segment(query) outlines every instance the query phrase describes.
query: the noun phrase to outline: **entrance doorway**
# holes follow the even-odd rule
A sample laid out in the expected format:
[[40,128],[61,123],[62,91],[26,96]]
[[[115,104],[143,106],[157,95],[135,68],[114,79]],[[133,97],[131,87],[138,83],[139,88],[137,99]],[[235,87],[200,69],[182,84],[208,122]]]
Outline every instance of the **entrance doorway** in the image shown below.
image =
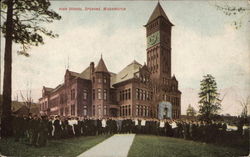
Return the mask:
[[169,118],[172,119],[172,104],[169,102],[164,102],[166,101],[159,103],[158,108],[158,119],[165,119]]

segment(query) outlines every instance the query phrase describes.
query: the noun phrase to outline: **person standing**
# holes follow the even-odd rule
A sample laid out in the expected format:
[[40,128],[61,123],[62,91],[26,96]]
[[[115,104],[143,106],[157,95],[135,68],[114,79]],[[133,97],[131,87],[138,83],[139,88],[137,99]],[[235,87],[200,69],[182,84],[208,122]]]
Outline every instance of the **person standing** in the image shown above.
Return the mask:
[[146,125],[146,121],[147,120],[143,119],[141,121],[141,133],[144,134],[145,134]]
[[97,129],[98,135],[101,135],[102,133],[102,124],[101,119],[98,118],[97,121]]
[[136,133],[137,135],[138,131],[137,129],[138,125],[138,119],[136,117],[133,121],[133,133]]
[[106,129],[107,125],[106,120],[104,117],[101,122],[102,122],[102,128],[103,132],[102,130],[103,134],[106,134]]
[[38,137],[39,129],[39,117],[36,115],[35,114],[32,120],[31,119],[31,124],[32,138],[31,143],[33,146],[37,146]]
[[160,136],[164,136],[165,132],[165,124],[164,120],[160,120],[159,125],[159,134]]
[[48,137],[50,138],[54,137],[52,136],[53,128],[53,119],[54,118],[50,117],[48,123]]
[[39,135],[38,142],[38,146],[45,146],[47,144],[48,136],[48,120],[46,116],[42,116],[38,123],[39,123]]
[[54,132],[55,139],[60,139],[61,137],[61,127],[59,117],[60,116],[56,116],[56,118],[54,122],[55,131]]
[[117,128],[117,132],[120,133],[122,132],[122,122],[121,118],[119,118],[116,120]]

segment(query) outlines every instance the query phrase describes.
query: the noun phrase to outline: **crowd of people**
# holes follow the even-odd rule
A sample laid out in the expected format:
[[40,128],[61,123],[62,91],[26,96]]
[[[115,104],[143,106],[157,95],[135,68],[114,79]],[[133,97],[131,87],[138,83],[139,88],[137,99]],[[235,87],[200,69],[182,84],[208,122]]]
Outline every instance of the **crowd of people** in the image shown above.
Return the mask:
[[[166,119],[162,120],[154,119],[132,118],[115,118],[115,117],[99,119],[100,118],[87,117],[85,118],[81,117],[43,116],[40,117],[36,115],[32,116],[15,116],[12,121],[13,125],[13,132],[15,137],[15,141],[22,141],[34,146],[45,146],[49,138],[50,139],[59,139],[75,137],[82,136],[92,136],[106,134],[117,134],[127,133],[144,134],[173,137],[188,139],[198,141],[207,142],[211,142],[217,140],[223,140],[227,134],[228,128],[228,124],[221,122],[215,122],[213,121],[209,123],[201,121],[185,120],[174,120]],[[245,135],[243,128],[238,128],[236,132],[240,135]]]

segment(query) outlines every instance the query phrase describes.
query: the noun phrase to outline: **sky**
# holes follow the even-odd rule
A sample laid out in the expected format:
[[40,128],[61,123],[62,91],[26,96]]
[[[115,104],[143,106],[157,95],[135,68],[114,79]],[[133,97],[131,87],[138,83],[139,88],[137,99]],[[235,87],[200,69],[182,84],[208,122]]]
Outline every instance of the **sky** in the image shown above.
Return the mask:
[[[82,72],[93,60],[96,65],[102,54],[104,60],[109,71],[117,73],[134,60],[142,64],[146,61],[146,33],[145,25],[158,1],[51,1],[51,8],[61,15],[62,19],[49,24],[44,24],[45,27],[60,35],[55,39],[45,38],[45,44],[38,47],[32,47],[28,52],[32,55],[28,58],[14,53],[19,49],[19,45],[13,45],[13,99],[17,99],[18,94],[20,99],[20,91],[25,94],[27,89],[31,89],[33,98],[36,103],[40,99],[43,86],[54,87],[63,82],[65,71],[68,66],[71,71]],[[174,25],[172,29],[172,74],[174,74],[179,82],[179,88],[182,93],[182,106],[181,110],[182,114],[186,114],[186,109],[189,103],[198,110],[198,94],[202,77],[207,74],[211,74],[215,77],[221,97],[223,98],[221,114],[225,114],[238,115],[241,111],[240,101],[244,101],[249,94],[250,74],[250,58],[249,43],[250,39],[249,35],[249,14],[234,16],[227,16],[222,12],[216,9],[215,4],[241,6],[250,6],[248,2],[243,0],[241,1],[176,1],[160,1],[163,8],[169,19]],[[102,9],[105,7],[112,7],[125,8],[125,10],[115,11],[88,11],[84,8],[98,8]],[[231,23],[235,20],[242,18],[242,27],[236,30]],[[3,69],[4,38],[1,35],[1,69]],[[59,8],[82,8],[81,11],[72,10],[68,11],[62,10]],[[2,78],[3,70],[1,70],[1,82]]]

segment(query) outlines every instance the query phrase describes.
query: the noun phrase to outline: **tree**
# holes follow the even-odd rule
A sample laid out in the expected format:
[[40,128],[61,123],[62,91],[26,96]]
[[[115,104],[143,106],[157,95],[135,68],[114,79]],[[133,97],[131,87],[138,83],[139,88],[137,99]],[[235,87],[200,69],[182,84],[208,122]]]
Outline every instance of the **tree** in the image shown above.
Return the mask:
[[1,19],[5,20],[1,27],[1,31],[5,36],[5,40],[4,65],[3,95],[3,100],[2,105],[3,111],[1,121],[1,136],[6,137],[10,136],[12,131],[11,126],[11,96],[12,92],[11,88],[12,84],[12,76],[11,78],[12,70],[12,42],[16,43],[20,45],[20,49],[17,53],[24,56],[29,57],[28,49],[32,46],[36,46],[44,44],[44,36],[47,36],[53,38],[57,37],[58,35],[46,29],[41,25],[44,23],[51,23],[55,20],[60,20],[61,16],[54,11],[49,8],[51,4],[48,0],[2,0],[1,3]]
[[200,119],[205,121],[210,122],[214,119],[218,117],[218,113],[221,108],[221,101],[219,98],[219,94],[217,91],[217,85],[215,79],[212,75],[208,74],[205,76],[204,76],[202,81],[201,82],[200,86],[199,99],[200,97],[199,104],[199,109]]
[[189,105],[186,111],[187,116],[195,117],[194,116],[196,115],[196,111],[189,103]]
[[243,99],[239,101],[242,108],[241,114],[241,118],[242,117],[246,118],[247,117],[249,113],[248,114],[248,110],[250,103],[250,96],[246,96],[248,97],[245,99],[241,98]]
[[20,94],[24,104],[28,109],[28,113],[30,114],[31,105],[33,104],[33,100],[31,94],[32,93],[31,89],[27,89],[26,98],[20,90]]

